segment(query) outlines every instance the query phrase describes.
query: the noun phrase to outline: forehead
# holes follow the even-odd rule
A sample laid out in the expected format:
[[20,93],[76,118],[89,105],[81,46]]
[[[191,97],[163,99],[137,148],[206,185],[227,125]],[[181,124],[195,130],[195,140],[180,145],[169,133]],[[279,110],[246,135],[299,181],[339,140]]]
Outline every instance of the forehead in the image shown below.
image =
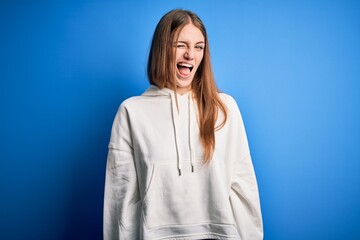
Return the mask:
[[188,23],[190,24],[185,25],[181,30],[178,37],[178,41],[195,42],[204,42],[205,40],[203,35],[200,29],[192,24],[193,23]]

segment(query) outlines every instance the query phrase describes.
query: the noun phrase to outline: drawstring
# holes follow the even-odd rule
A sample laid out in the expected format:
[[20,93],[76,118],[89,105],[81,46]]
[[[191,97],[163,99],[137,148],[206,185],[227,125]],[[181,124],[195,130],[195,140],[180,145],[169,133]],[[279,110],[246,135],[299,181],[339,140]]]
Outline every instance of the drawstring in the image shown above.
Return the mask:
[[174,94],[170,93],[171,97],[172,111],[174,131],[175,138],[175,142],[177,154],[177,164],[179,175],[180,177],[181,175],[182,164],[181,160],[179,146],[178,134],[177,123],[177,115],[179,110],[178,109],[176,105],[176,101],[175,96]]
[[[172,113],[172,117],[174,129],[175,140],[177,155],[177,166],[179,174],[179,176],[181,176],[182,166],[182,159],[181,152],[179,146],[179,139],[178,126],[177,126],[179,110],[177,106],[177,100],[175,96],[175,93],[171,92],[170,93],[171,99]],[[188,125],[189,143],[190,157],[191,171],[194,172],[194,162],[195,158],[194,143],[194,137],[192,133],[192,124],[193,104],[192,94],[191,92],[188,96]]]
[[192,120],[191,122],[192,108],[193,102],[192,98],[192,94],[189,94],[188,98],[188,117],[189,117],[188,121],[189,127],[188,125],[189,135],[189,141],[190,157],[191,169],[193,173],[194,171],[194,164],[193,162],[195,157],[194,156],[193,139],[193,134],[191,132],[191,126]]

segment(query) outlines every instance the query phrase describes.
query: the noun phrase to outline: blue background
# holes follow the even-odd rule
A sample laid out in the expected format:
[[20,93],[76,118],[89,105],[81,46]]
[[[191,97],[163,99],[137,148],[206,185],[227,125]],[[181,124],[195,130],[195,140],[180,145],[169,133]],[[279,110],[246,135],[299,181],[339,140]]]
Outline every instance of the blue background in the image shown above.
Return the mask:
[[317,239],[360,239],[360,1],[249,1],[177,1],[113,1],[95,0],[91,1],[12,1],[0,3],[0,161],[0,239],[102,239],[102,210],[106,157],[111,125],[118,106],[125,98],[142,93],[148,86],[145,70],[151,37],[155,27],[161,16],[170,10],[179,7],[192,10],[202,18],[208,30],[214,70],[219,89],[234,96],[243,114],[260,191],[266,240]]

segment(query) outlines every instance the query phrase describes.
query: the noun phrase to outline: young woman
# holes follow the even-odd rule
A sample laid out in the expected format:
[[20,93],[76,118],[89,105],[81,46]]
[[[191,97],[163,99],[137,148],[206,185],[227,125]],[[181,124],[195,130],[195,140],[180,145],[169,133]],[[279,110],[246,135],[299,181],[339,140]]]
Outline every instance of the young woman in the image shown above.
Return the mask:
[[219,93],[215,83],[211,67],[208,39],[204,25],[197,15],[189,11],[173,10],[162,17],[156,28],[153,38],[148,63],[148,76],[151,86],[142,95],[125,100],[121,105],[115,118],[112,129],[107,162],[104,207],[104,239],[152,240],[157,239],[231,239],[254,240],[263,239],[263,231],[258,190],[243,122],[237,105],[233,98],[223,93]]

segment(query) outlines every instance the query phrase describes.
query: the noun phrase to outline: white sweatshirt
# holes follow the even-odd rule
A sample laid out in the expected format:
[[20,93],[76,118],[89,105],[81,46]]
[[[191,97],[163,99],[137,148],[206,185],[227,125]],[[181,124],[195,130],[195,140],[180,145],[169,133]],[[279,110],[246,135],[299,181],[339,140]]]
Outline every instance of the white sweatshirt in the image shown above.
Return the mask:
[[[215,133],[216,144],[213,157],[209,165],[203,164],[203,150],[200,141],[196,101],[189,92],[183,95],[177,95],[178,108],[176,104],[175,94],[171,89],[160,89],[152,85],[144,94],[125,100],[121,105],[115,118],[112,129],[107,162],[104,207],[104,239],[140,240],[173,239],[179,240],[212,239],[226,239],[257,240],[263,238],[262,220],[256,179],[250,155],[246,134],[240,112],[234,99],[228,95],[220,93],[220,97],[228,108],[228,118],[225,125]],[[223,115],[219,114],[217,125],[222,121]]]

